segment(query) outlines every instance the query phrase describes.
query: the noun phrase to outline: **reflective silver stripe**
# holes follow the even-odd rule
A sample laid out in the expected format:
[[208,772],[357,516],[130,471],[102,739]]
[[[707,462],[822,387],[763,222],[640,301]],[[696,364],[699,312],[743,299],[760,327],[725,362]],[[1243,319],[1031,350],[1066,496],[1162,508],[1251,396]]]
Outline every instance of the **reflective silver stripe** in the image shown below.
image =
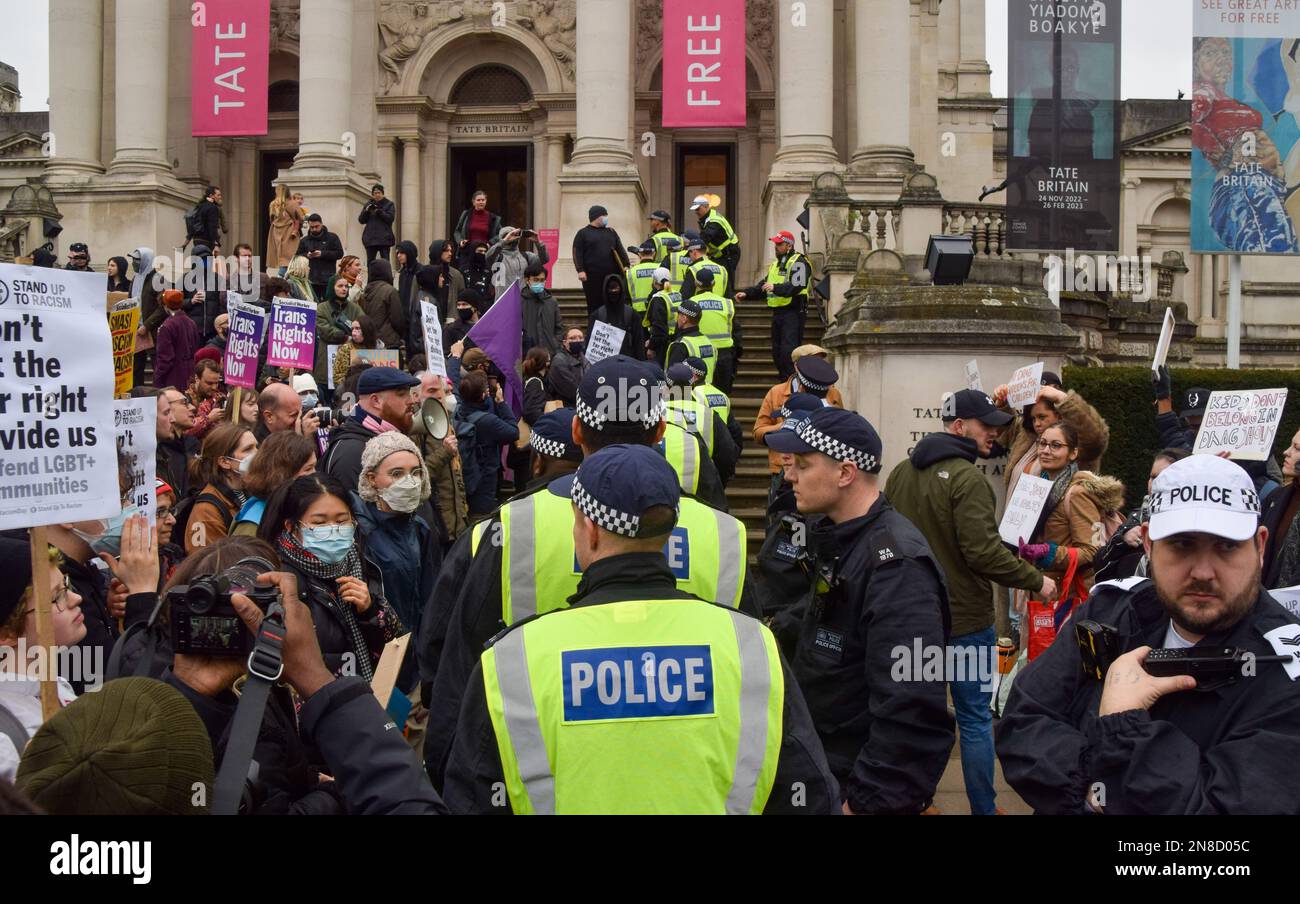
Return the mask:
[[719,565],[714,601],[736,609],[742,582],[741,568],[746,552],[744,548],[745,530],[743,523],[728,515],[712,509],[717,525]]
[[681,487],[686,492],[694,494],[698,487],[698,466],[699,447],[694,434],[681,429],[683,454],[682,461],[682,470],[680,475]]
[[734,610],[731,614],[741,662],[740,723],[739,740],[732,785],[727,798],[726,811],[727,815],[746,815],[753,804],[766,756],[768,729],[768,705],[771,689],[768,653],[759,621]]
[[510,604],[510,613],[503,613],[503,620],[512,625],[537,613],[537,580],[535,560],[535,493],[530,495],[509,505],[510,515],[510,531],[508,557],[509,567],[508,580],[502,584],[503,596],[508,591]]
[[493,647],[505,722],[523,786],[535,812],[541,815],[555,815],[555,782],[542,735],[531,684],[524,639],[525,630],[516,630],[508,634]]

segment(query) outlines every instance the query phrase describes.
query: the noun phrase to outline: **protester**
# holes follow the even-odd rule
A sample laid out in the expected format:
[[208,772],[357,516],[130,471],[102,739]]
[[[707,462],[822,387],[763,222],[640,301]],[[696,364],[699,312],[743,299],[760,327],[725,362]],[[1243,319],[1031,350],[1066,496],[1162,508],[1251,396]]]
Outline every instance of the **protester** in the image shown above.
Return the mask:
[[186,552],[191,554],[197,549],[211,545],[227,535],[234,519],[246,500],[243,490],[243,478],[251,466],[257,450],[257,441],[252,431],[235,424],[223,424],[205,436],[199,458],[191,465],[191,481],[193,486],[202,488],[196,497],[185,524],[184,541]]
[[220,188],[216,186],[207,186],[204,191],[202,198],[196,208],[195,215],[197,227],[186,236],[186,241],[193,241],[196,247],[201,243],[212,249],[221,244],[221,231],[220,227],[222,195]]
[[91,271],[90,260],[90,253],[87,245],[82,242],[74,242],[69,247],[68,259],[64,269],[72,271],[87,272]]
[[[949,397],[941,409],[944,432],[925,435],[908,458],[896,466],[889,477],[884,491],[897,510],[922,532],[946,576],[951,618],[950,645],[977,662],[992,662],[996,644],[992,582],[1033,592],[1047,599],[1056,599],[1057,584],[1003,545],[999,536],[994,491],[974,462],[990,455],[997,432],[1011,422],[1012,414],[999,410],[983,392],[963,389]],[[961,676],[951,675],[950,684],[959,730],[963,777],[972,815],[996,814],[991,702],[992,687],[967,671]]]
[[320,421],[311,410],[315,405],[304,407],[302,399],[292,387],[283,383],[272,382],[258,395],[258,422],[254,432],[259,443],[275,432],[289,431],[313,440]]
[[404,308],[407,326],[405,335],[409,347],[416,349],[416,353],[424,352],[423,318],[422,311],[418,303],[421,294],[438,309],[439,324],[447,322],[449,307],[463,294],[465,287],[465,277],[452,263],[454,258],[454,245],[448,240],[438,240],[430,244],[430,263],[417,271],[414,281],[421,292],[412,292],[411,302]]
[[[404,311],[411,312],[419,308],[418,285],[417,276],[421,268],[416,245],[407,239],[398,243],[395,248],[395,271],[396,283]],[[439,319],[445,321],[445,307]]]
[[1289,588],[1300,584],[1300,519],[1295,518],[1300,509],[1300,494],[1297,490],[1297,478],[1300,474],[1300,431],[1292,439],[1284,455],[1282,469],[1286,485],[1270,494],[1264,505],[1260,523],[1269,531],[1265,548],[1263,568],[1263,583],[1268,589]]
[[127,276],[128,263],[126,258],[122,256],[114,256],[109,259],[107,266],[107,292],[120,292],[131,293],[131,283]]
[[546,289],[546,270],[541,262],[529,262],[523,273],[522,300],[523,347],[524,351],[538,345],[550,355],[554,355],[559,350],[566,328],[557,300]]
[[[226,422],[239,424],[247,429],[256,430],[259,422],[259,394],[254,392],[250,388],[238,393],[232,392],[228,397],[224,409]],[[238,397],[239,409],[236,413],[234,407]]]
[[390,251],[395,241],[392,226],[395,220],[396,212],[394,202],[385,197],[384,188],[381,184],[374,184],[371,190],[371,198],[363,207],[358,217],[358,222],[365,225],[362,236],[362,242],[366,252],[366,261],[372,261],[378,259],[388,261]]
[[616,231],[608,226],[608,212],[604,206],[594,205],[588,210],[588,224],[575,233],[572,250],[572,258],[586,297],[588,317],[588,327],[596,320],[595,313],[606,301],[606,282],[609,275],[622,274],[629,264],[624,245]]
[[229,320],[229,314],[224,313],[217,316],[214,322],[214,335],[204,344],[204,348],[215,349],[218,353],[218,362],[224,362],[225,353],[228,342]]
[[291,430],[282,430],[268,434],[260,443],[247,473],[243,477],[242,489],[246,499],[235,517],[231,535],[256,536],[264,513],[267,501],[278,488],[298,477],[310,476],[316,469],[317,459],[315,442]]
[[[360,350],[374,350],[384,348],[383,343],[378,338],[377,330],[371,318],[363,313],[353,317],[347,341],[342,345],[336,355],[333,368],[336,395],[346,391],[345,385],[350,369],[362,362],[356,352]],[[336,282],[336,292],[342,290]],[[350,306],[356,303],[348,302]]]
[[457,295],[454,320],[450,320],[443,331],[444,352],[448,351],[455,343],[465,340],[469,331],[487,309],[487,300],[475,288],[465,288]]
[[[316,327],[316,345],[313,369],[313,374],[318,386],[326,386],[329,381],[329,368],[328,345],[340,346],[338,354],[345,362],[350,362],[350,347],[347,354],[343,354],[343,348],[350,338],[353,323],[365,314],[361,306],[349,301],[347,297],[348,287],[346,279],[340,275],[335,275],[331,280],[329,294],[317,304]],[[341,380],[335,375],[335,386],[341,385]]]
[[310,260],[309,275],[310,283],[316,298],[328,298],[327,284],[336,271],[336,264],[343,256],[343,248],[338,236],[326,229],[319,214],[313,213],[307,217],[308,231],[299,242],[294,256],[304,256]]
[[309,608],[326,666],[336,675],[358,675],[369,684],[385,643],[406,630],[386,603],[380,571],[358,548],[349,491],[326,475],[311,475],[282,486],[269,501],[257,536],[273,545],[285,569],[297,575],[302,598]]
[[471,208],[462,212],[453,233],[453,240],[460,251],[462,265],[468,266],[466,258],[477,252],[472,249],[481,244],[485,250],[491,240],[498,236],[501,230],[501,217],[487,210],[487,196],[485,192],[478,190],[472,195]]
[[404,434],[410,432],[417,405],[412,389],[419,386],[419,380],[407,373],[390,367],[372,367],[361,373],[356,389],[357,405],[351,416],[330,430],[329,446],[317,465],[319,471],[332,477],[345,487],[356,487],[362,471],[361,459],[366,443],[377,434],[395,429]]
[[498,299],[514,282],[526,280],[529,269],[540,267],[544,276],[545,272],[544,265],[549,262],[549,254],[545,246],[538,242],[535,232],[507,226],[502,228],[495,243],[487,250],[486,263],[493,276],[493,300]]
[[459,403],[455,415],[455,431],[458,438],[470,520],[491,512],[496,506],[498,477],[501,469],[501,446],[519,439],[517,416],[505,400],[501,386],[497,385],[494,394],[489,395],[487,375],[476,371],[469,371],[461,378],[458,390]]
[[301,240],[303,213],[298,196],[290,194],[287,185],[281,184],[275,186],[275,196],[268,206],[269,225],[266,245],[267,249],[266,264],[269,270],[284,275],[286,266],[290,265]]
[[462,249],[460,271],[463,277],[466,289],[474,289],[483,300],[481,307],[483,313],[490,307],[495,297],[493,288],[492,271],[487,262],[487,252],[490,245],[487,241],[480,241]]
[[191,407],[194,423],[186,433],[201,441],[212,428],[223,420],[225,395],[221,388],[222,382],[221,366],[214,360],[200,357],[194,366],[186,394],[187,400]]
[[640,316],[631,306],[628,301],[622,275],[615,273],[605,277],[603,292],[603,302],[594,314],[594,322],[603,322],[624,332],[623,339],[617,353],[625,356],[644,361],[646,356],[645,335],[642,329]]
[[[155,479],[155,539],[159,560],[159,589],[171,576],[175,569],[185,557],[185,552],[182,546],[172,541],[177,522],[176,509],[180,499],[175,490],[163,480]],[[115,578],[109,590],[123,593],[123,617],[125,614],[125,604],[130,591],[126,584]]]
[[574,408],[579,384],[587,367],[585,355],[585,334],[583,329],[575,326],[568,329],[564,334],[560,348],[553,354],[550,368],[546,374],[545,383],[549,399],[559,401],[567,408]]
[[[442,545],[444,553],[468,525],[468,506],[459,454],[459,444],[454,431],[449,426],[443,438],[439,439],[428,435],[421,429],[416,431],[426,470],[434,487],[433,499],[436,504]],[[427,398],[437,399],[447,413],[449,425],[452,417],[448,404],[449,398],[454,400],[447,379],[427,372],[416,374],[421,383],[421,406]]]
[[401,348],[408,333],[408,321],[404,314],[400,297],[392,282],[393,278],[391,265],[385,259],[372,259],[368,266],[368,281],[358,303],[374,322],[380,339],[386,348],[396,349]]
[[[416,445],[404,435],[392,431],[375,436],[367,443],[362,455],[362,475],[352,500],[352,507],[368,558],[379,567],[387,600],[407,630],[417,635],[423,611],[430,597],[442,558],[438,534],[429,519],[432,513],[427,504],[432,490],[429,477]],[[414,687],[413,656],[411,680],[405,687]]]
[[201,345],[200,335],[192,320],[183,311],[184,295],[178,290],[167,290],[162,295],[162,307],[166,314],[166,319],[157,330],[153,382],[156,387],[185,386],[195,372],[195,357]]
[[1151,567],[1151,579],[1100,585],[1071,619],[1074,624],[1093,623],[1113,641],[1098,640],[1096,662],[1086,662],[1072,637],[1059,638],[1017,676],[997,732],[997,750],[1009,785],[1037,812],[1059,814],[1157,815],[1297,813],[1300,809],[1300,789],[1285,766],[1300,759],[1300,698],[1296,692],[1294,661],[1259,661],[1233,667],[1226,679],[1180,670],[1155,674],[1149,669],[1151,649],[1238,650],[1251,659],[1291,654],[1299,621],[1266,593],[1260,582],[1267,529],[1260,526],[1258,500],[1251,478],[1235,463],[1210,455],[1196,455],[1168,466],[1152,484],[1151,519],[1142,529]]
[[[0,657],[0,719],[7,715],[18,722],[26,738],[34,737],[42,723],[39,675],[27,675],[39,659],[16,655],[20,640],[30,647],[38,644],[35,603],[32,578],[32,552],[28,541],[0,536],[0,566],[6,578],[0,584],[0,647],[9,647],[12,653]],[[49,575],[55,645],[62,648],[73,648],[86,636],[85,615],[80,611],[82,599],[59,568],[63,557],[51,546],[48,553],[51,564]],[[0,731],[0,781],[14,781],[23,749],[6,731]],[[66,706],[76,698],[76,692],[63,676],[57,676],[59,705]],[[59,657],[49,657],[56,663]],[[20,662],[24,672],[18,671]]]
[[[1003,476],[1007,498],[1011,497],[1021,476],[1025,474],[1038,476],[1041,470],[1037,442],[1045,429],[1059,423],[1066,423],[1079,434],[1078,468],[1085,471],[1097,471],[1109,442],[1109,427],[1096,410],[1074,391],[1064,392],[1060,387],[1060,380],[1054,373],[1043,373],[1038,399],[1011,421],[998,437],[998,444],[1009,451],[1008,466]],[[994,389],[993,400],[1000,409],[1009,410],[1006,403],[1008,387],[1004,384]]]
[[193,422],[187,398],[176,387],[168,386],[158,392],[157,449],[156,457],[157,474],[174,487],[182,500],[190,495],[189,469],[191,461],[197,457],[199,450],[199,442],[187,433]]
[[293,290],[292,297],[315,302],[320,301],[315,292],[310,279],[310,261],[306,257],[299,255],[291,258],[285,269],[284,277],[289,283]]
[[[1165,449],[1155,456],[1146,487],[1146,495],[1141,506],[1131,513],[1094,559],[1094,581],[1120,580],[1135,576],[1147,577],[1149,564],[1143,545],[1141,527],[1149,518],[1149,502],[1154,480],[1170,465],[1189,456],[1185,450]],[[1270,530],[1270,542],[1274,536]]]

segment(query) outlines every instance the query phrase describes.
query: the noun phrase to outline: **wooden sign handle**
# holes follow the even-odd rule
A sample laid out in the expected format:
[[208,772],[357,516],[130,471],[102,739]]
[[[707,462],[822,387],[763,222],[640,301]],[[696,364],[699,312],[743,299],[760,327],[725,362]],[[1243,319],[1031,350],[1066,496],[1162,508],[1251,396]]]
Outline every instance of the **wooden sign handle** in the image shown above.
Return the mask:
[[50,572],[53,566],[50,560],[46,526],[30,528],[32,582],[37,620],[37,641],[47,664],[40,688],[40,695],[43,719],[48,720],[60,709],[55,665],[57,660],[52,612],[52,600],[50,588]]

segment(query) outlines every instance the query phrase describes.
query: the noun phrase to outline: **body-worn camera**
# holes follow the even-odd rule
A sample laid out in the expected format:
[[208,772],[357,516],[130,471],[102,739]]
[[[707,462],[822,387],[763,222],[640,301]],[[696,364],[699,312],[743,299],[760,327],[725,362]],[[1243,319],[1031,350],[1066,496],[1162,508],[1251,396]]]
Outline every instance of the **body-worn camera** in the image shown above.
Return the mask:
[[278,587],[257,585],[257,575],[276,570],[275,566],[260,557],[246,557],[218,574],[198,577],[189,584],[175,587],[167,592],[166,599],[170,613],[171,634],[174,651],[179,654],[224,657],[246,657],[252,650],[255,638],[248,630],[234,609],[231,599],[233,593],[245,593],[264,613],[279,597]]

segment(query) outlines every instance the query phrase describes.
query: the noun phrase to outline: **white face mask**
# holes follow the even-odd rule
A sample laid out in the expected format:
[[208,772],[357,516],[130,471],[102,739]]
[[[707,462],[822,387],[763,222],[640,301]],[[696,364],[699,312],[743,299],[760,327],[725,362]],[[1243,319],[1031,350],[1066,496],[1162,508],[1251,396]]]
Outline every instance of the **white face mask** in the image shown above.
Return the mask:
[[409,513],[416,511],[422,500],[422,479],[414,475],[408,475],[395,481],[387,488],[380,492],[381,497],[394,512]]

